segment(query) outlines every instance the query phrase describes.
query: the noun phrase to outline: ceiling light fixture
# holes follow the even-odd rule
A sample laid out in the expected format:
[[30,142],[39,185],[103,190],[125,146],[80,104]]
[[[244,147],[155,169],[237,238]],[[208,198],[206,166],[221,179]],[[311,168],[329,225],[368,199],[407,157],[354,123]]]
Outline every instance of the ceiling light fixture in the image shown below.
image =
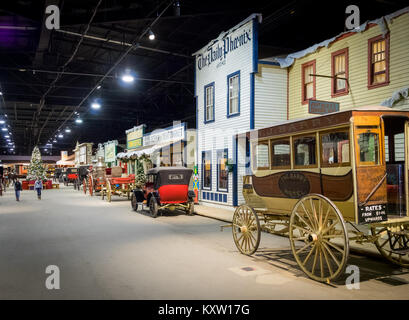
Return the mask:
[[91,104],[91,107],[96,110],[101,108],[101,105],[99,103],[95,102]]
[[151,40],[151,41],[155,39],[155,35],[151,29],[149,29],[149,40]]
[[67,128],[65,130],[66,133],[70,133],[71,131],[71,129]]
[[83,122],[83,120],[79,118],[78,118],[74,121],[79,124]]

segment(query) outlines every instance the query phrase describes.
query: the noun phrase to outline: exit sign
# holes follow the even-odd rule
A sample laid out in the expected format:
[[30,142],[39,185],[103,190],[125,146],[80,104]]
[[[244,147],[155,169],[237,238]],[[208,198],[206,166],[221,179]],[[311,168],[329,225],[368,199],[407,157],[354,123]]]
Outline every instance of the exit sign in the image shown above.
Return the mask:
[[309,113],[314,114],[326,114],[335,112],[339,111],[339,103],[333,102],[323,101],[313,100],[309,100]]

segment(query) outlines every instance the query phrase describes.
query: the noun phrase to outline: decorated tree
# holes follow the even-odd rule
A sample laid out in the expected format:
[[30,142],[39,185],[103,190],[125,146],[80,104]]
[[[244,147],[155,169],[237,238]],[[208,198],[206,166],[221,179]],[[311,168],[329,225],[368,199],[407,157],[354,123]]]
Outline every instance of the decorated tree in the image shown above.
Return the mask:
[[30,180],[35,180],[39,177],[43,180],[47,179],[46,178],[46,170],[44,166],[41,158],[41,154],[39,149],[36,145],[33,150],[31,159],[30,164],[27,170],[27,179]]
[[147,179],[145,172],[146,172],[148,168],[147,167],[151,165],[151,161],[149,157],[147,155],[143,154],[141,156],[136,159],[136,169],[135,180],[136,186],[140,188],[146,183]]

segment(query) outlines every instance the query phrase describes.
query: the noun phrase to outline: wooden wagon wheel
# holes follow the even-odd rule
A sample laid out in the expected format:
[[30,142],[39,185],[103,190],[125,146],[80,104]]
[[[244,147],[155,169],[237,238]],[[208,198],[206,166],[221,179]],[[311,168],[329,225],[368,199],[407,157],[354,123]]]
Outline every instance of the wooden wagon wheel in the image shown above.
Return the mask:
[[149,203],[149,207],[151,216],[154,218],[156,218],[158,214],[158,206],[156,198],[153,196],[151,196]]
[[112,190],[111,184],[109,180],[107,180],[106,185],[106,189],[107,201],[110,202],[111,202]]
[[261,234],[261,229],[259,219],[254,209],[247,205],[240,205],[235,211],[233,216],[232,225],[232,232],[234,241],[237,247],[241,253],[248,255],[252,255],[258,248],[260,242]]
[[85,177],[83,180],[83,189],[85,195],[87,192],[87,181]]
[[290,242],[293,254],[300,268],[312,279],[322,282],[328,282],[337,278],[344,272],[349,254],[349,245],[348,236],[344,220],[338,208],[327,198],[318,194],[311,194],[303,197],[295,205],[290,218],[289,231]]
[[88,178],[88,183],[89,193],[92,197],[93,196],[94,188],[94,183],[92,175],[89,175]]
[[[376,241],[374,243],[381,255],[390,262],[394,264],[398,265],[402,267],[409,268],[409,259],[407,251],[403,251],[399,253],[391,250],[391,241],[395,248],[395,249],[402,250],[408,247],[404,244],[409,242],[409,234],[404,232],[402,234],[392,233],[388,233],[386,225],[380,227],[371,227],[372,236],[373,235],[377,237]],[[408,232],[408,230],[405,231]]]

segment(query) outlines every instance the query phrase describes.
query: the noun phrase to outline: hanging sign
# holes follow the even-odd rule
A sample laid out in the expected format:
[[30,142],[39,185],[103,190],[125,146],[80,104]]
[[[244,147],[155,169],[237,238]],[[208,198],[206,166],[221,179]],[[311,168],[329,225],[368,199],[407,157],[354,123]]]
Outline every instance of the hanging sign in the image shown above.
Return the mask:
[[322,101],[314,100],[309,100],[309,113],[314,114],[326,114],[335,112],[339,111],[339,103],[335,102]]
[[127,149],[130,150],[138,148],[143,146],[143,137],[145,130],[145,125],[143,124],[144,125],[137,126],[133,128],[126,131],[127,137]]

